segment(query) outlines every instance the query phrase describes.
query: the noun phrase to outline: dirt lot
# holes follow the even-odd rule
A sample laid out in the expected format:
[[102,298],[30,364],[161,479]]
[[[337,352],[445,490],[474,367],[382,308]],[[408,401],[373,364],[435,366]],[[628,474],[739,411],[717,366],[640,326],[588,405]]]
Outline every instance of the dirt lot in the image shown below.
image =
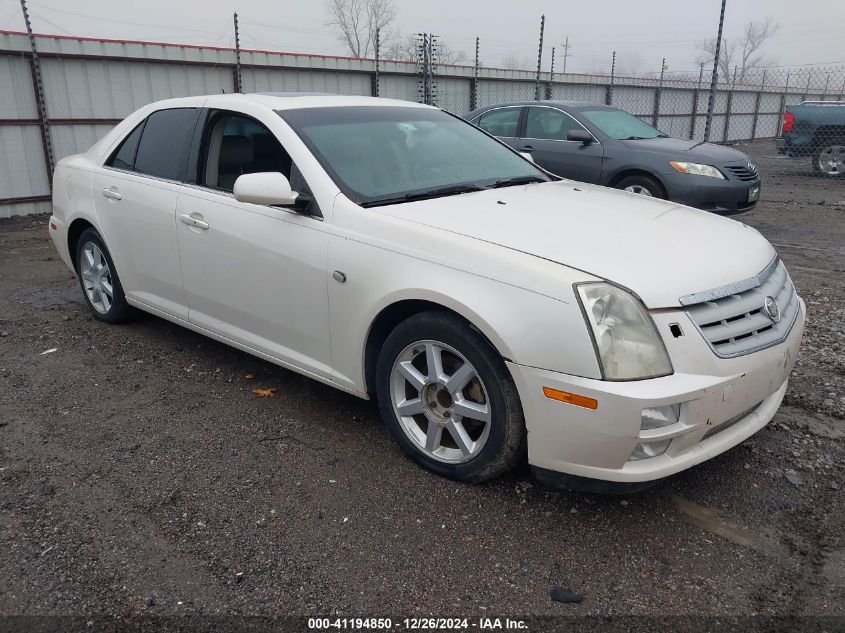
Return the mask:
[[[775,160],[769,143],[750,148],[766,177],[763,203],[741,218],[775,242],[809,308],[807,334],[784,406],[771,425],[739,447],[644,494],[622,498],[554,492],[535,484],[525,468],[489,486],[458,485],[424,472],[401,455],[384,430],[374,406],[152,317],[114,328],[89,317],[75,279],[55,255],[43,216],[0,221],[0,614],[116,615],[241,614],[475,615],[694,614],[845,615],[845,361],[845,184],[822,181],[806,174],[807,164]],[[557,584],[584,595],[580,605],[552,602],[549,591]],[[253,387],[277,387],[276,398],[255,398]]]

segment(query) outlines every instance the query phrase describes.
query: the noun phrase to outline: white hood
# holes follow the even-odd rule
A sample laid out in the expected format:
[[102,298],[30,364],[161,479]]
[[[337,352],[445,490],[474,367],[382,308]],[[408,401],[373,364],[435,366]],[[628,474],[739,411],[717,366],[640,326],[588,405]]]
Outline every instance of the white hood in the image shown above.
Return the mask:
[[723,286],[757,275],[776,256],[773,247],[755,229],[736,221],[672,203],[587,184],[563,181],[553,183],[518,186],[370,209],[392,216],[513,249],[562,264],[617,283],[637,293],[649,308],[679,306],[679,297]]

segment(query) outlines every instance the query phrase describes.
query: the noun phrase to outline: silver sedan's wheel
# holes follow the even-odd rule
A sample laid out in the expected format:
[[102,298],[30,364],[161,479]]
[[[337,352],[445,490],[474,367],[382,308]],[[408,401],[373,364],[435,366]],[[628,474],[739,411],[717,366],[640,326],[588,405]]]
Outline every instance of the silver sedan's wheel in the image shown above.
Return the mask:
[[80,263],[80,273],[84,290],[92,307],[101,314],[106,314],[112,306],[114,294],[111,271],[107,260],[98,245],[92,242],[86,242],[82,248],[82,255]]
[[484,447],[489,437],[492,418],[491,404],[485,386],[474,366],[459,352],[447,344],[434,340],[422,340],[406,346],[396,358],[391,372],[390,385],[391,402],[396,416],[405,435],[428,457],[443,463],[457,464],[469,461],[478,455]]
[[631,185],[624,188],[624,190],[629,192],[651,197],[653,196],[652,192],[647,188],[641,185]]
[[829,177],[842,177],[845,173],[845,144],[833,144],[822,149],[816,158],[818,171],[823,174]]

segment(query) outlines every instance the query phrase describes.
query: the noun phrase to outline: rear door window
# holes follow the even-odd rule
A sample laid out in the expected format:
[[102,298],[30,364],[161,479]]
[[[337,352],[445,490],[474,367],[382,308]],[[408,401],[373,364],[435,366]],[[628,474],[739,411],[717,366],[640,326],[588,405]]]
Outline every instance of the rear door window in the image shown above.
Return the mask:
[[191,141],[199,112],[198,108],[177,108],[157,111],[150,115],[146,121],[137,151],[134,168],[138,173],[177,181],[183,181]]
[[500,137],[516,137],[522,107],[510,107],[508,108],[500,108],[483,113],[476,122],[477,126],[492,135]]

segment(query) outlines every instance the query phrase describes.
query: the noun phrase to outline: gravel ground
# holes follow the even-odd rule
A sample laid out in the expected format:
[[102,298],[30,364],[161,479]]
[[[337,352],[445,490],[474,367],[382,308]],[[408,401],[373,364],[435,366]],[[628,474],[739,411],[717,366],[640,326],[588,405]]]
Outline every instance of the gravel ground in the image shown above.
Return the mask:
[[[89,317],[73,276],[55,256],[43,215],[0,222],[0,614],[107,616],[343,614],[403,616],[606,615],[845,615],[845,362],[845,221],[845,186],[807,176],[805,166],[771,159],[771,145],[747,146],[767,174],[762,204],[741,218],[775,242],[808,306],[808,330],[783,408],[769,426],[742,445],[643,494],[620,498],[550,491],[533,482],[525,467],[487,486],[460,485],[428,474],[403,457],[384,430],[374,406],[153,317],[114,328]],[[558,584],[585,597],[578,605],[552,602],[549,591]],[[276,387],[275,398],[254,398],[254,387]]]

